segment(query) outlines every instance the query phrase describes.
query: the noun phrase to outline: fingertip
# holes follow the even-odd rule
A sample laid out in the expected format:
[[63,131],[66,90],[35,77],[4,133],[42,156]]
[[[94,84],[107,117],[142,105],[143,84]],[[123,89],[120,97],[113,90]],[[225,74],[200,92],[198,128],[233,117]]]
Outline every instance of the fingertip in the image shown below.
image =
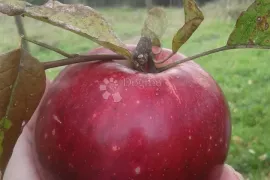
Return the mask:
[[226,164],[224,165],[220,165],[215,168],[211,174],[209,180],[244,180],[243,176],[239,173],[235,171],[232,167]]

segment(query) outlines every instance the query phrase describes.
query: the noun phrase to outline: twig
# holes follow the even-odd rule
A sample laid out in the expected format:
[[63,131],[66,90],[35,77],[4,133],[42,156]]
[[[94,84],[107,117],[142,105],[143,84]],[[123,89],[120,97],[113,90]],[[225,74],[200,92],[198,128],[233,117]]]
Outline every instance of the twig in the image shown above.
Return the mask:
[[43,63],[45,71],[47,69],[63,66],[78,63],[94,61],[104,61],[121,60],[126,60],[126,58],[124,56],[115,54],[102,54],[98,55],[78,55],[74,57],[58,60],[49,62],[45,62]]
[[46,48],[55,52],[65,57],[71,58],[72,57],[78,56],[79,55],[75,55],[69,54],[59,49],[46,44],[41,42],[39,42],[30,38],[23,36],[21,38],[32,43],[42,47]]
[[158,68],[159,72],[169,69],[179,64],[192,60],[205,56],[215,53],[219,52],[224,51],[235,49],[245,49],[249,48],[258,49],[270,49],[270,47],[268,46],[250,45],[237,45],[233,46],[225,46],[210,50],[193,56],[185,58],[184,59],[175,61],[175,62],[168,65],[164,67],[160,68]]
[[[18,15],[18,16],[13,17],[15,18],[15,22],[17,27],[18,34],[21,36],[25,36],[26,35],[23,23],[21,18],[22,17]],[[26,41],[22,41],[21,43],[25,50],[29,51],[29,47],[27,42]]]

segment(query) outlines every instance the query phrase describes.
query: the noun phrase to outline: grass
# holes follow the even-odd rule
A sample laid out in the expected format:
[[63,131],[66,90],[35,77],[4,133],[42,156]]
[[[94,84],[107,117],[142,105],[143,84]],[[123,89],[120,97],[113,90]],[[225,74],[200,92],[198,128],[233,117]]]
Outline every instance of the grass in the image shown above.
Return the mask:
[[[244,174],[247,179],[254,180],[265,180],[270,179],[270,98],[270,63],[269,59],[270,55],[270,51],[245,49],[246,50],[234,50],[213,54],[196,60],[202,67],[210,73],[222,88],[226,96],[230,106],[232,116],[233,130],[233,136],[227,163],[231,164],[235,169]],[[216,4],[209,4],[202,8],[206,17],[204,21],[197,31],[187,43],[182,47],[180,51],[188,56],[225,45],[227,39],[235,24],[235,20],[228,17],[228,13]],[[70,53],[83,53],[97,46],[97,45],[86,39],[78,36],[74,34],[52,26],[25,18],[25,24],[28,36],[59,48]],[[118,8],[116,9],[99,9],[112,25],[119,36],[127,42],[134,42],[138,39],[145,15],[145,10],[141,9]],[[12,17],[0,16],[0,53],[5,52],[17,47],[19,43],[19,39]],[[170,48],[173,34],[183,23],[183,11],[178,9],[166,9],[170,23],[166,34],[162,40],[164,47]],[[35,45],[30,45],[31,53],[41,61],[55,60],[63,57]],[[56,68],[46,71],[49,78],[53,79],[62,68]],[[263,155],[269,156],[265,159],[259,159]]]

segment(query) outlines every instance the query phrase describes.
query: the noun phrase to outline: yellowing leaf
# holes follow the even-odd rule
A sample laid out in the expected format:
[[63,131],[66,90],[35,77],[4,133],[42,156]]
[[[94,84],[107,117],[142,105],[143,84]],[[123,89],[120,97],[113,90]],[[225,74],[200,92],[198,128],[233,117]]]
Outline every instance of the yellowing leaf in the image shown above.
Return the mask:
[[0,154],[1,152],[0,161],[0,168],[4,169],[10,157],[15,144],[21,132],[22,123],[30,119],[32,115],[39,103],[41,99],[45,89],[46,83],[46,79],[45,72],[41,63],[27,52],[22,49],[17,49],[7,53],[0,56]]
[[194,0],[183,0],[184,4],[185,19],[185,23],[182,28],[178,30],[173,39],[172,44],[172,49],[175,54],[183,44],[189,39],[199,26],[204,19],[203,13],[201,11]]
[[231,33],[227,42],[227,45],[231,46],[236,45],[253,45],[266,46],[270,46],[270,27],[269,29],[270,23],[270,0],[257,0],[253,3],[252,3],[246,11],[242,12],[237,21],[234,29],[232,33]]
[[167,17],[165,11],[162,9],[164,8],[156,7],[154,8],[153,8],[148,11],[148,15],[144,23],[143,30],[142,28],[141,36],[148,37],[152,40],[152,45],[160,47],[161,45],[161,44],[160,40],[163,35],[164,34],[168,24]]
[[[26,16],[57,26],[75,33],[79,35],[87,38],[115,52],[124,56],[129,59],[132,57],[131,52],[127,49],[125,45],[115,34],[111,26],[100,13],[90,7],[80,4],[63,4],[57,1],[49,0],[47,3],[41,6],[25,6],[23,14]],[[1,10],[0,12],[5,13],[10,9],[14,8],[16,5],[21,4],[21,1],[17,1],[8,7],[6,4],[9,4],[9,0],[0,0],[0,7],[5,5],[7,10]],[[13,12],[9,14],[14,14]]]

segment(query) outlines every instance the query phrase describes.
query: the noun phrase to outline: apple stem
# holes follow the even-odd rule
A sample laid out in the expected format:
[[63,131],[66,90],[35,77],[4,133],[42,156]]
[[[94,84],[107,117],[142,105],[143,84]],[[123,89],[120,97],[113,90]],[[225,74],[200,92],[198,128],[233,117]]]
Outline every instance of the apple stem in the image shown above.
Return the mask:
[[151,38],[143,36],[141,36],[141,37],[134,51],[133,50],[132,61],[137,71],[138,70],[143,72],[154,73],[158,73],[158,72],[155,65],[152,50],[152,42]]
[[196,55],[192,56],[179,60],[176,61],[166,66],[157,69],[161,72],[171,68],[182,63],[199,58],[205,56],[215,53],[219,52],[224,51],[235,49],[245,49],[249,48],[258,49],[270,49],[270,47],[266,46],[252,45],[238,45],[230,46],[226,45],[226,46],[221,47],[207,51],[204,52]]
[[43,65],[45,70],[52,68],[58,67],[61,66],[69,65],[77,63],[88,62],[93,61],[97,61],[101,60],[104,61],[121,60],[127,60],[124,56],[115,54],[100,54],[98,55],[79,55],[72,57],[64,59],[53,61],[48,62],[44,62]]
[[30,38],[26,37],[23,35],[20,37],[24,40],[32,43],[45,48],[53,51],[65,57],[71,58],[72,57],[78,56],[78,54],[70,54],[63,51],[59,49],[46,44],[45,43],[39,42]]

